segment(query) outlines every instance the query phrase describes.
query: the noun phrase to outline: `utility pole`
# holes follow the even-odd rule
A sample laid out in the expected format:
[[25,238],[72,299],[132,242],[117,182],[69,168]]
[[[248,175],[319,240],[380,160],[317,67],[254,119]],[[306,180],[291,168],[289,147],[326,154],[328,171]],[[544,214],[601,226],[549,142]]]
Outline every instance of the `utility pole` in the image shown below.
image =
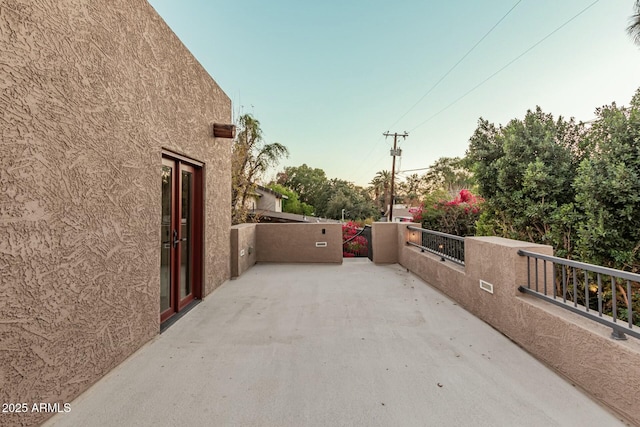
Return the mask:
[[401,156],[401,151],[397,147],[397,140],[399,136],[405,139],[409,135],[406,131],[401,134],[396,133],[390,134],[388,131],[382,135],[386,137],[393,135],[394,139],[394,146],[390,153],[393,158],[392,164],[391,179],[391,196],[389,212],[388,219],[389,222],[392,222],[393,216],[394,193],[395,177],[395,168],[396,156]]

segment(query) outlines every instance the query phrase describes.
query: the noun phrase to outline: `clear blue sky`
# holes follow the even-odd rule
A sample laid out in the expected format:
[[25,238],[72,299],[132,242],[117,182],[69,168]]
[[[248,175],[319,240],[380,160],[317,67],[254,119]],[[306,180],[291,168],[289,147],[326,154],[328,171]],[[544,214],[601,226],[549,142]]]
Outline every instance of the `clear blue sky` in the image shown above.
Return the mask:
[[[596,108],[614,101],[625,106],[640,84],[640,47],[634,45],[626,32],[634,0],[601,0],[524,56],[442,113],[425,122],[591,4],[593,0],[478,0],[443,1],[409,0],[328,0],[320,1],[280,0],[150,0],[151,4],[232,100],[235,115],[250,112],[260,121],[267,142],[280,142],[290,149],[290,157],[282,161],[279,168],[304,164],[325,170],[327,176],[366,185],[378,171],[391,168],[389,149],[393,141],[382,136],[383,131],[411,133],[402,146],[401,170],[425,168],[441,157],[463,156],[480,116],[502,125],[539,105],[547,112],[584,121],[594,118]],[[517,3],[509,15],[434,90],[410,111],[412,106]]]

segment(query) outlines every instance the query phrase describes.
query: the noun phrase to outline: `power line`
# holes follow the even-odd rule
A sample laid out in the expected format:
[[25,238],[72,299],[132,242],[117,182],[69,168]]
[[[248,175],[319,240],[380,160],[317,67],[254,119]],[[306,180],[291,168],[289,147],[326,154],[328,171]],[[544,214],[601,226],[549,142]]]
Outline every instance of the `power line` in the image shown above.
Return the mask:
[[400,171],[397,173],[402,173],[418,171],[427,170],[431,168],[429,167],[424,167],[426,168],[421,168],[405,170]]
[[398,119],[388,128],[391,128],[397,124],[401,120],[411,111],[426,97],[458,66],[488,35],[492,33],[495,28],[511,13],[522,0],[518,0],[489,30],[489,31],[482,36],[452,67],[416,102]]
[[[601,0],[595,0],[590,4],[544,37],[515,58],[475,86],[456,99],[445,107],[434,114],[410,130],[411,132],[430,121],[454,105],[490,80],[498,74],[507,68],[564,27],[577,18]],[[474,45],[470,50],[455,66],[449,71],[415,104],[399,119],[396,122],[400,120],[430,93],[446,76],[450,72],[498,25],[520,2],[519,0],[492,28],[479,42]],[[375,150],[375,145],[367,156],[368,159]]]
[[[522,0],[518,0],[475,44],[439,79],[433,86],[398,119],[394,123],[390,128],[394,126],[420,103],[456,68],[482,41],[484,41],[487,36],[492,33],[495,28],[511,13]],[[361,165],[366,165],[368,160],[376,149],[376,144],[381,141],[378,139],[361,163]],[[375,163],[377,163],[385,156],[383,156]],[[359,172],[356,176],[362,176]]]
[[375,162],[366,162],[376,150],[377,144],[383,139],[380,136],[373,145],[371,149],[366,156],[361,159],[359,159],[360,165],[354,172],[354,176],[358,178],[362,177],[366,171],[363,171],[363,167],[366,167],[372,164],[377,164],[387,155],[383,152]]
[[585,12],[601,0],[595,0],[585,8],[541,39],[522,53],[485,79],[458,98],[436,113],[410,130],[410,132],[425,124],[460,101],[474,91],[511,65],[560,30]]
[[[360,159],[360,165],[356,170],[355,176],[360,177],[362,176],[361,172],[363,168],[364,167],[368,165],[367,161],[368,161],[372,154],[376,151],[376,147],[378,144],[382,139],[383,138],[379,137],[372,146],[371,150],[369,151],[367,155]],[[382,155],[375,163],[378,163],[383,157]]]

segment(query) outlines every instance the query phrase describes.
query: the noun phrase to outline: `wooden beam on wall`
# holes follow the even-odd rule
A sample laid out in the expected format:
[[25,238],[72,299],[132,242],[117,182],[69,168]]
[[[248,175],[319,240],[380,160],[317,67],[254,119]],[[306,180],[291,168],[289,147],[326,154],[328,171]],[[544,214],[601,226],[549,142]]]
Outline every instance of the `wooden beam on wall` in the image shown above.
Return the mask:
[[221,138],[229,138],[233,139],[235,136],[235,125],[231,124],[227,124],[213,123],[213,136]]

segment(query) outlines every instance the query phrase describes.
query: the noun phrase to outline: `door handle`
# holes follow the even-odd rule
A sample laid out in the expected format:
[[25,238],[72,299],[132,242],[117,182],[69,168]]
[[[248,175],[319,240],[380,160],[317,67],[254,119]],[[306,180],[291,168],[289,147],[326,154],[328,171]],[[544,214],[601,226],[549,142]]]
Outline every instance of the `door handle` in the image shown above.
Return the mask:
[[187,239],[188,238],[184,237],[180,239],[177,238],[178,234],[177,230],[174,229],[173,232],[173,247],[176,248],[178,243],[187,241]]

